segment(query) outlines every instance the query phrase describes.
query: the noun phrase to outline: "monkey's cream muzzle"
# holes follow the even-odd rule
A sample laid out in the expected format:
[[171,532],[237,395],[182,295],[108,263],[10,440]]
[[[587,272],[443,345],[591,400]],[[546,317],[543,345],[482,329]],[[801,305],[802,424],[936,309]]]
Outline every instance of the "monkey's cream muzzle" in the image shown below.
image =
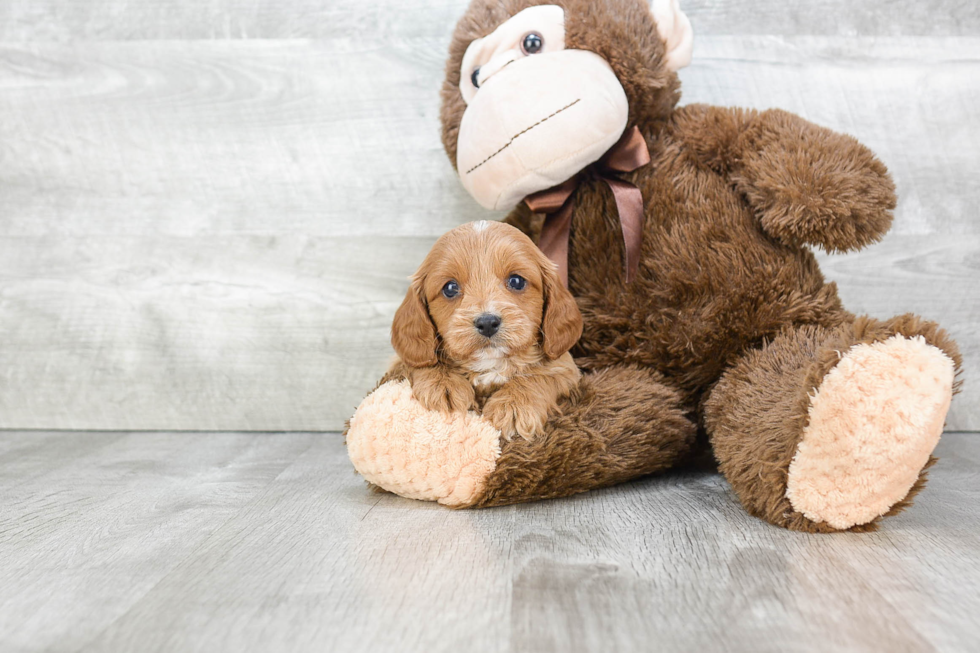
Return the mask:
[[[592,52],[565,48],[564,9],[556,5],[538,5],[523,10],[498,26],[491,34],[471,42],[463,58],[460,74],[460,91],[467,107],[461,120],[457,142],[457,169],[466,190],[483,206],[490,209],[510,209],[530,194],[561,184],[598,159],[617,142],[627,126],[629,107],[625,91],[607,61]],[[650,0],[659,35],[666,45],[665,64],[674,71],[690,62],[692,34],[690,24],[674,0]]]
[[563,50],[556,52],[516,59],[497,71],[483,83],[464,113],[459,130],[457,166],[463,185],[483,207],[494,209],[510,209],[528,195],[561,183],[601,157],[622,135],[628,119],[628,103],[624,90],[608,64],[598,55],[583,50]]
[[[457,168],[465,188],[487,209],[509,209],[532,193],[560,184],[599,158],[614,145],[625,130],[629,103],[622,87],[606,60],[591,52],[564,48],[564,9],[554,5],[540,5],[518,13],[486,37],[470,44],[462,63],[460,90],[468,106],[462,118],[457,143]],[[539,50],[530,53],[524,44],[529,35],[538,40]]]

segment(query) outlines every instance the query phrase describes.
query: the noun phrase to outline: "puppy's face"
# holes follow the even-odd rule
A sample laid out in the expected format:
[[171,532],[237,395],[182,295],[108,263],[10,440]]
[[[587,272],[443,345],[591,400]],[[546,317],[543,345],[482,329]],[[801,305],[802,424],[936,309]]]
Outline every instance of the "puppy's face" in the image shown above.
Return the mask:
[[526,237],[522,238],[500,223],[478,222],[452,231],[441,238],[423,265],[424,291],[430,315],[442,340],[443,351],[451,359],[464,364],[482,358],[501,358],[527,349],[536,343],[544,305],[544,287],[542,269],[533,244]]
[[397,313],[392,329],[392,344],[406,363],[419,367],[436,364],[440,344],[444,356],[466,367],[477,367],[491,360],[526,351],[535,345],[540,345],[545,355],[553,359],[568,350],[581,335],[581,318],[573,299],[558,278],[553,265],[522,232],[503,223],[483,221],[460,226],[439,239],[414,276],[408,295]]

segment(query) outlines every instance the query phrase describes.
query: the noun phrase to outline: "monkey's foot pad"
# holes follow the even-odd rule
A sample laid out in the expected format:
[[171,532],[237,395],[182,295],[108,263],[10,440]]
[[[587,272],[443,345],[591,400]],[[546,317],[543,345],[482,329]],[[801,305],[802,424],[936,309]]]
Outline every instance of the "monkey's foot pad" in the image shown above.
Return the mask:
[[811,401],[808,423],[789,470],[787,495],[794,508],[810,519],[843,529],[868,522],[885,513],[908,494],[939,440],[952,395],[954,362],[937,348],[927,344],[922,337],[908,338],[897,335],[882,342],[853,346],[824,378]]

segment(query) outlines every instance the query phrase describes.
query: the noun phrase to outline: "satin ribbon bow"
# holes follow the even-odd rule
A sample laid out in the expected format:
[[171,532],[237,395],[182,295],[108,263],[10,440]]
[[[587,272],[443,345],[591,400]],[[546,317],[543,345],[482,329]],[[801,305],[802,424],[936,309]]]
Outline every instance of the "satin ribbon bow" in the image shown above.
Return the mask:
[[[624,262],[626,283],[630,283],[636,275],[641,251],[644,220],[644,205],[641,191],[635,186],[612,175],[617,173],[631,172],[649,163],[651,159],[645,139],[635,125],[625,132],[621,138],[594,166],[599,178],[607,184],[613,193],[619,217],[624,240]],[[580,183],[581,173],[559,185],[533,194],[525,198],[525,202],[532,212],[545,214],[546,218],[539,240],[539,247],[558,267],[559,274],[567,288],[568,282],[568,247],[572,215],[574,211],[574,192]]]

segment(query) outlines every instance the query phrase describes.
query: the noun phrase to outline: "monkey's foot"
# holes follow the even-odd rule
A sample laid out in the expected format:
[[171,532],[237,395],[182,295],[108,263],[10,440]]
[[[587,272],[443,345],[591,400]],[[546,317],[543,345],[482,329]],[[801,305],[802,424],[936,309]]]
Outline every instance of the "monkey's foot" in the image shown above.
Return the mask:
[[348,454],[356,470],[369,482],[385,490],[407,498],[431,501],[453,507],[469,506],[483,494],[487,479],[495,470],[500,451],[500,432],[474,412],[446,414],[427,410],[413,396],[408,380],[394,380],[386,382],[369,395],[356,410],[346,435]]
[[940,350],[926,343],[921,336],[911,338],[895,335],[883,341],[853,346],[824,378],[811,399],[808,423],[789,469],[786,495],[795,509],[814,522],[825,522],[835,528],[844,529],[869,522],[886,513],[909,493],[939,440],[952,395],[955,363]]

